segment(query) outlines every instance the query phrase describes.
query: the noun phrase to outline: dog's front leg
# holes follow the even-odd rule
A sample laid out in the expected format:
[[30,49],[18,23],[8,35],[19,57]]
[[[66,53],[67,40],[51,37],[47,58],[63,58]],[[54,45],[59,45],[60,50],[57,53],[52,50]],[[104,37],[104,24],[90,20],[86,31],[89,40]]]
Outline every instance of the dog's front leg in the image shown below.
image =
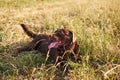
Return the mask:
[[37,43],[41,38],[42,37],[37,36],[39,37],[35,37],[28,45],[23,47],[23,48],[18,49],[18,51],[19,53],[25,51],[35,50],[34,49]]

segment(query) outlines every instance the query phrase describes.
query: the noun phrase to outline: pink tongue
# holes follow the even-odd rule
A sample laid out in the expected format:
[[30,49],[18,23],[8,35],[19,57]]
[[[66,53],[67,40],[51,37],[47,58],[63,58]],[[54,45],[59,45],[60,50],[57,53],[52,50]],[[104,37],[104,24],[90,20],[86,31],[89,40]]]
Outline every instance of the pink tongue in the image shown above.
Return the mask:
[[48,47],[48,49],[50,49],[58,46],[59,44],[60,46],[60,42],[52,42]]

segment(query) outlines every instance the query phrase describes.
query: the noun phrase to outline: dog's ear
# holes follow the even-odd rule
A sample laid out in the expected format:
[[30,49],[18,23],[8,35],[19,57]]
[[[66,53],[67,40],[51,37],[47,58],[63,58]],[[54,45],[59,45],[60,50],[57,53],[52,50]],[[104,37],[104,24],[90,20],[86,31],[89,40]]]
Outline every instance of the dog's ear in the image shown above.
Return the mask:
[[71,44],[75,42],[76,40],[76,38],[73,32],[71,31],[69,31],[69,32],[71,36]]

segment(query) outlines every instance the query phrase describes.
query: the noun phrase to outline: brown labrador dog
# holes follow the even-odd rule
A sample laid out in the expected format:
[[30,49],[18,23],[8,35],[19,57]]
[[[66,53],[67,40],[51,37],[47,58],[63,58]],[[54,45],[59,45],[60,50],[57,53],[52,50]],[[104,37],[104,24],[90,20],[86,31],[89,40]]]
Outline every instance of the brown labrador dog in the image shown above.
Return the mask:
[[65,56],[66,55],[70,55],[73,59],[77,60],[77,57],[80,51],[79,44],[78,44],[76,39],[72,31],[71,31],[67,29],[60,29],[56,30],[53,34],[50,35],[46,34],[36,34],[28,29],[28,28],[25,24],[21,24],[21,25],[23,29],[26,33],[26,34],[32,38],[34,39],[26,46],[20,49],[19,48],[19,52],[23,51],[36,50],[37,50],[46,55],[49,51],[50,58],[52,58],[55,62],[58,57],[60,61],[61,60],[65,59],[64,55]]

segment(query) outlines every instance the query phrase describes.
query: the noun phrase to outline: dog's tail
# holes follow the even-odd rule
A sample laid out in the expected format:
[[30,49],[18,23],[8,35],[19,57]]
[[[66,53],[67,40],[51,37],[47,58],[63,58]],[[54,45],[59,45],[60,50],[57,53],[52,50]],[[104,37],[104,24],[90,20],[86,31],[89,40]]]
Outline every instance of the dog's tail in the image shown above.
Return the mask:
[[21,25],[23,29],[26,33],[26,34],[32,38],[33,38],[38,35],[36,34],[28,29],[28,28],[25,24],[21,24]]

